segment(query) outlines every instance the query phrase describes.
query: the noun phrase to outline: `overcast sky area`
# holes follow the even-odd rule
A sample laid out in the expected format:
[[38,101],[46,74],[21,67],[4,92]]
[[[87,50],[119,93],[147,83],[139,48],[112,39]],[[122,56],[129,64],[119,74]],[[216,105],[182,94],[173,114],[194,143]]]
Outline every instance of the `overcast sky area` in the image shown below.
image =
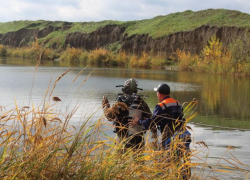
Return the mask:
[[45,20],[58,21],[81,22],[112,20],[124,21],[149,19],[159,15],[167,15],[171,13],[180,12],[187,10],[197,11],[211,8],[216,9],[221,8],[225,9],[236,10],[250,14],[250,0],[0,0],[0,22],[6,22],[18,20]]

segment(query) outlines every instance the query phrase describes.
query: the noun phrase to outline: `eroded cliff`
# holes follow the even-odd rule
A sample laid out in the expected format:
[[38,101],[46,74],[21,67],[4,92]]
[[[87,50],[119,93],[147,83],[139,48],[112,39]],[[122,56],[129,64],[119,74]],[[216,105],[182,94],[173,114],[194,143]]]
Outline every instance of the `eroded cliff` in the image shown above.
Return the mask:
[[178,49],[189,52],[199,54],[204,47],[208,44],[208,40],[214,35],[221,40],[223,46],[228,46],[234,39],[239,38],[244,38],[245,32],[249,29],[242,28],[232,27],[234,26],[226,27],[202,26],[191,31],[187,31],[175,33],[164,37],[158,38],[153,38],[146,34],[140,35],[134,35],[129,37],[125,32],[125,28],[118,26],[105,26],[92,33],[88,34],[84,33],[73,33],[66,36],[65,44],[69,44],[73,47],[82,48],[87,50],[91,50],[102,47],[111,43],[118,42],[121,46],[120,51],[124,51],[127,53],[132,53],[140,55],[143,52],[158,54],[163,55],[169,57]]
[[[114,43],[120,44],[119,51],[124,51],[127,53],[133,53],[139,55],[143,52],[158,54],[163,56],[170,57],[178,49],[186,51],[193,53],[199,54],[203,48],[207,45],[209,39],[214,35],[219,38],[224,46],[228,46],[234,39],[244,37],[246,31],[250,31],[246,28],[240,28],[233,26],[218,27],[214,26],[202,26],[191,31],[187,31],[179,32],[166,36],[159,38],[152,38],[147,34],[128,36],[126,33],[126,29],[124,26],[114,25],[106,25],[108,26],[101,27],[94,31],[90,33],[83,33],[79,32],[69,33],[65,35],[64,44],[64,49],[69,45],[72,47],[85,49],[88,50],[93,50],[97,48],[106,47],[111,44]],[[33,41],[35,37],[39,38],[43,38],[47,36],[51,33],[55,31],[63,31],[68,29],[71,27],[57,27],[49,26],[41,30],[37,29],[28,29],[24,28],[19,30],[15,32],[11,32],[4,34],[0,34],[0,44],[6,45],[14,47],[18,47],[27,46],[29,42]]]

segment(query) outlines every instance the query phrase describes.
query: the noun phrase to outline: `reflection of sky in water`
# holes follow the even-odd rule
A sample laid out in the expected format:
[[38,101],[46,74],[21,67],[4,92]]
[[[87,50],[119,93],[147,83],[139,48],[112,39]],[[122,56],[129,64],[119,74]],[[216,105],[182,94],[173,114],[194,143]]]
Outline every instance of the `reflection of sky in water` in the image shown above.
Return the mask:
[[[198,148],[198,151],[200,151],[199,156],[200,157],[212,166],[218,163],[226,166],[235,167],[230,164],[221,158],[223,158],[227,160],[241,168],[250,171],[250,157],[249,159],[250,153],[249,151],[250,147],[250,131],[239,131],[217,130],[213,131],[209,128],[200,127],[192,124],[189,124],[193,130],[192,134],[193,142],[191,146],[192,149]],[[246,176],[245,174],[239,171],[238,171],[231,174],[225,173],[221,177],[221,173],[211,173],[214,175],[219,177],[219,179],[233,179],[241,176],[244,180]],[[193,143],[203,141],[207,144],[208,148],[202,147]],[[242,163],[249,166],[248,167],[244,166],[237,162],[237,161],[233,156],[235,156]],[[193,162],[203,162],[195,158],[193,158]],[[234,147],[234,149],[227,150],[228,146]],[[205,174],[209,173],[209,168],[205,168],[206,172]],[[208,155],[208,159],[204,158]],[[231,152],[234,155],[230,155]],[[215,168],[218,169],[220,168]]]
[[[103,95],[107,95],[111,101],[114,101],[118,93],[121,93],[121,88],[116,88],[115,85],[121,85],[129,78],[117,77],[105,77],[98,75],[100,69],[95,70],[86,82],[85,82],[81,88],[80,86],[83,81],[92,70],[88,70],[82,73],[73,84],[73,80],[81,69],[71,71],[67,74],[58,82],[52,96],[57,96],[63,100],[65,108],[68,106],[73,106],[78,103],[81,104],[75,116],[84,115],[82,114],[89,115],[100,107]],[[19,105],[26,105],[29,101],[31,90],[34,73],[34,67],[2,67],[0,75],[2,77],[0,81],[0,89],[1,105],[12,105],[15,97]],[[53,88],[53,83],[56,79],[59,76],[69,68],[39,67],[35,77],[32,92],[32,102],[36,105],[40,103],[43,98],[48,87],[52,77],[50,88]],[[164,81],[135,78],[139,81],[139,87],[145,89],[139,94],[146,94],[153,91],[153,88],[157,86]],[[185,83],[171,82],[166,81],[170,86],[172,91],[183,91],[184,89],[187,91],[192,91],[197,87],[194,85]],[[126,76],[129,76],[129,71],[125,71]],[[136,71],[136,73],[140,73],[140,71]],[[156,98],[154,94],[152,98]],[[96,114],[100,115],[100,111]]]
[[[145,89],[140,94],[150,95],[150,107],[152,110],[157,102],[158,102],[153,88],[158,86],[158,84],[165,82],[169,84],[173,93],[180,93],[184,91],[192,92],[200,90],[200,86],[195,83],[175,82],[173,77],[165,80],[155,78],[155,80],[150,77],[150,71],[143,71],[146,77],[142,77],[139,70],[133,70],[133,75],[131,75],[129,70],[121,70],[123,74],[120,76],[115,77],[116,73],[112,74],[112,72],[105,74],[110,69],[97,69],[81,87],[80,86],[83,81],[92,70],[87,70],[83,72],[73,84],[73,80],[81,69],[79,68],[70,72],[59,81],[52,96],[57,96],[63,100],[63,102],[58,102],[54,108],[57,111],[68,112],[76,106],[79,106],[77,111],[73,117],[71,123],[76,124],[81,123],[81,120],[88,119],[91,115],[93,120],[95,120],[100,117],[103,113],[101,109],[101,101],[103,96],[107,95],[110,101],[114,103],[117,94],[121,92],[120,88],[115,88],[116,85],[122,85],[128,78],[133,77],[137,79],[139,83],[139,87]],[[197,126],[191,125],[194,131],[192,134],[194,138],[194,142],[201,141],[206,142],[209,147],[209,163],[214,163],[218,162],[218,158],[222,157],[225,152],[228,145],[236,147],[233,153],[241,162],[250,165],[249,151],[250,147],[250,132],[219,130],[214,130]],[[14,96],[20,107],[28,105],[34,72],[34,67],[16,67],[0,66],[0,106],[4,106],[9,109],[14,107]],[[32,91],[32,101],[35,106],[40,105],[41,102],[49,85],[52,76],[52,79],[50,87],[53,87],[53,83],[57,77],[68,69],[59,67],[55,68],[49,67],[39,67],[35,77],[35,79]],[[153,73],[162,77],[162,71]],[[203,156],[207,155],[205,152]],[[135,76],[139,73],[138,77]],[[225,157],[228,159],[227,154]]]

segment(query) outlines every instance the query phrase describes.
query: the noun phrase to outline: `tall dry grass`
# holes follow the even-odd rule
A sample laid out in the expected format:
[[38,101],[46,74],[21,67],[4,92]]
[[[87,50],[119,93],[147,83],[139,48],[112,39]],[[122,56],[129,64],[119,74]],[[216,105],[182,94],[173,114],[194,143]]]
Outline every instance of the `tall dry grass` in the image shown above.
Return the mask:
[[[114,138],[102,135],[102,126],[106,123],[101,119],[97,120],[92,124],[88,118],[79,128],[71,126],[69,122],[75,109],[64,119],[60,118],[60,114],[54,113],[52,110],[56,104],[45,103],[42,108],[36,107],[22,107],[21,109],[16,105],[15,109],[5,112],[1,111],[1,144],[0,165],[1,179],[118,179],[136,179],[140,178],[145,179],[165,179],[182,178],[186,172],[182,168],[192,166],[188,156],[184,155],[182,159],[177,158],[172,149],[177,149],[181,142],[176,142],[170,145],[174,146],[168,151],[154,150],[147,142],[144,150],[140,152],[129,149],[123,154],[120,153],[123,148],[123,142],[117,144]],[[59,99],[54,97],[55,101]]]
[[116,55],[116,60],[119,67],[126,67],[128,65],[130,58],[131,57],[124,52],[121,52]]
[[[34,42],[31,43],[28,47],[14,48],[9,47],[0,45],[0,50],[0,56],[16,57],[24,59],[40,59],[38,58],[45,60],[53,60],[59,57],[58,53],[54,49],[48,48],[43,47],[39,42],[37,38],[36,38]],[[3,53],[1,53],[2,52],[3,50]]]
[[61,54],[60,59],[66,61],[77,62],[84,61],[82,62],[87,62],[88,58],[84,58],[85,56],[84,57],[84,53],[81,49],[73,48],[68,48],[63,52]]
[[2,57],[6,57],[7,55],[7,48],[5,46],[1,45],[0,46],[0,56]]
[[133,55],[129,55],[124,52],[122,52],[114,53],[108,50],[100,48],[101,49],[97,49],[88,52],[81,49],[77,49],[72,47],[71,48],[67,48],[66,51],[62,52],[61,57],[60,57],[62,60],[74,62],[80,62],[92,65],[112,66],[127,67],[144,68],[163,69],[166,64],[166,60],[164,57],[158,56],[154,56],[147,53],[143,52],[141,56]]
[[111,52],[107,50],[103,49],[99,48],[101,49],[96,49],[92,51],[89,53],[88,62],[89,64],[100,65],[106,65],[110,66],[109,65],[113,66],[117,65],[117,62],[115,60],[115,55]]

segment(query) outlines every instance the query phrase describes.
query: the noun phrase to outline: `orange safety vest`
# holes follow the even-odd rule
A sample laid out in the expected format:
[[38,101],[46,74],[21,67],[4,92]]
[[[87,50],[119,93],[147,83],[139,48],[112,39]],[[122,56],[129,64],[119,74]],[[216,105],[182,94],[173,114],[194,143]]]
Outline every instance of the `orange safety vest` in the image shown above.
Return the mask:
[[174,106],[180,106],[181,108],[181,104],[179,102],[172,98],[167,98],[165,99],[160,103],[157,104],[163,109],[161,110],[165,110],[167,107]]
[[172,98],[169,97],[165,99],[160,103],[157,104],[162,108],[163,112],[161,115],[161,116],[165,116],[165,118],[162,118],[158,123],[158,128],[164,135],[163,143],[164,142],[173,135],[174,135],[174,133],[180,130],[183,124],[183,111],[182,106],[179,102]]

